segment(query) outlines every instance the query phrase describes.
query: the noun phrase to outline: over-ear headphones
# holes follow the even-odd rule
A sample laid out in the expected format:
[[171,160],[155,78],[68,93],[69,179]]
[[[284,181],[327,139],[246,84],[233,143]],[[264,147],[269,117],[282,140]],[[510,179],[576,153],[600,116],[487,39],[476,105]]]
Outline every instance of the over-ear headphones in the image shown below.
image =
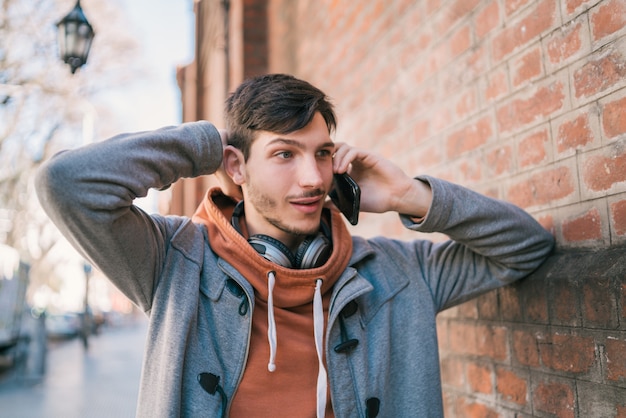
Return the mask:
[[[256,234],[249,237],[248,241],[253,248],[263,257],[272,262],[287,268],[304,269],[316,268],[324,264],[328,259],[332,252],[331,234],[328,225],[322,220],[320,223],[320,230],[317,234],[306,237],[294,254],[288,247],[278,240],[267,235],[260,234]],[[240,224],[239,220],[244,210],[244,202],[240,201],[235,208],[231,219],[231,223],[235,230],[241,234]]]

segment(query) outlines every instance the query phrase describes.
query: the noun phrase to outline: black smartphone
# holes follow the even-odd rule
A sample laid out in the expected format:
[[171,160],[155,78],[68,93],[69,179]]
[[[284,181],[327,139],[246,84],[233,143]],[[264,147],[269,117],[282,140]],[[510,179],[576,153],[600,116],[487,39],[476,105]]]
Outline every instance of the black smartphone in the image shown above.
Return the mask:
[[329,194],[332,201],[352,225],[356,225],[358,222],[360,203],[360,189],[358,185],[346,172],[342,174],[334,174],[333,187]]

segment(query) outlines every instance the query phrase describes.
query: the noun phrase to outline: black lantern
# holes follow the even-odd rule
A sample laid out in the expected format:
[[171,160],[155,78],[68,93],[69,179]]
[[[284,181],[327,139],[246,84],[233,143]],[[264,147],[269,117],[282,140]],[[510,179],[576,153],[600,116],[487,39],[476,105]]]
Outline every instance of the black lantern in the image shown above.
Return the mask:
[[80,67],[86,63],[92,42],[95,34],[91,25],[87,20],[80,5],[80,0],[78,0],[72,11],[57,23],[59,49],[60,55],[64,62],[70,65],[72,74]]

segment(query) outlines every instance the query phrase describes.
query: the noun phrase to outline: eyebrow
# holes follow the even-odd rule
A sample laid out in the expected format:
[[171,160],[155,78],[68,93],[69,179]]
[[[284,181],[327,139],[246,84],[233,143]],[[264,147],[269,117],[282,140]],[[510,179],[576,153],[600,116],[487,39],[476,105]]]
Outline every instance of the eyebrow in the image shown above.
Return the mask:
[[[267,146],[273,145],[278,143],[281,144],[293,146],[298,148],[303,149],[305,148],[302,142],[294,140],[283,138],[276,138],[268,143]],[[331,147],[335,147],[335,143],[331,141],[324,143],[319,146],[318,149],[326,148]]]

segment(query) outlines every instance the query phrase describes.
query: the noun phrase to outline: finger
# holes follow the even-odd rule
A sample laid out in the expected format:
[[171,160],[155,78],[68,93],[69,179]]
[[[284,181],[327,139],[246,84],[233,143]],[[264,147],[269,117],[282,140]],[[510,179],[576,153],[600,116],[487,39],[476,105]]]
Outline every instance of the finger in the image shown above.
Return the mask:
[[333,166],[334,172],[339,173],[344,173],[349,171],[350,165],[357,155],[356,149],[344,143],[338,143],[335,149],[335,152],[333,160]]

